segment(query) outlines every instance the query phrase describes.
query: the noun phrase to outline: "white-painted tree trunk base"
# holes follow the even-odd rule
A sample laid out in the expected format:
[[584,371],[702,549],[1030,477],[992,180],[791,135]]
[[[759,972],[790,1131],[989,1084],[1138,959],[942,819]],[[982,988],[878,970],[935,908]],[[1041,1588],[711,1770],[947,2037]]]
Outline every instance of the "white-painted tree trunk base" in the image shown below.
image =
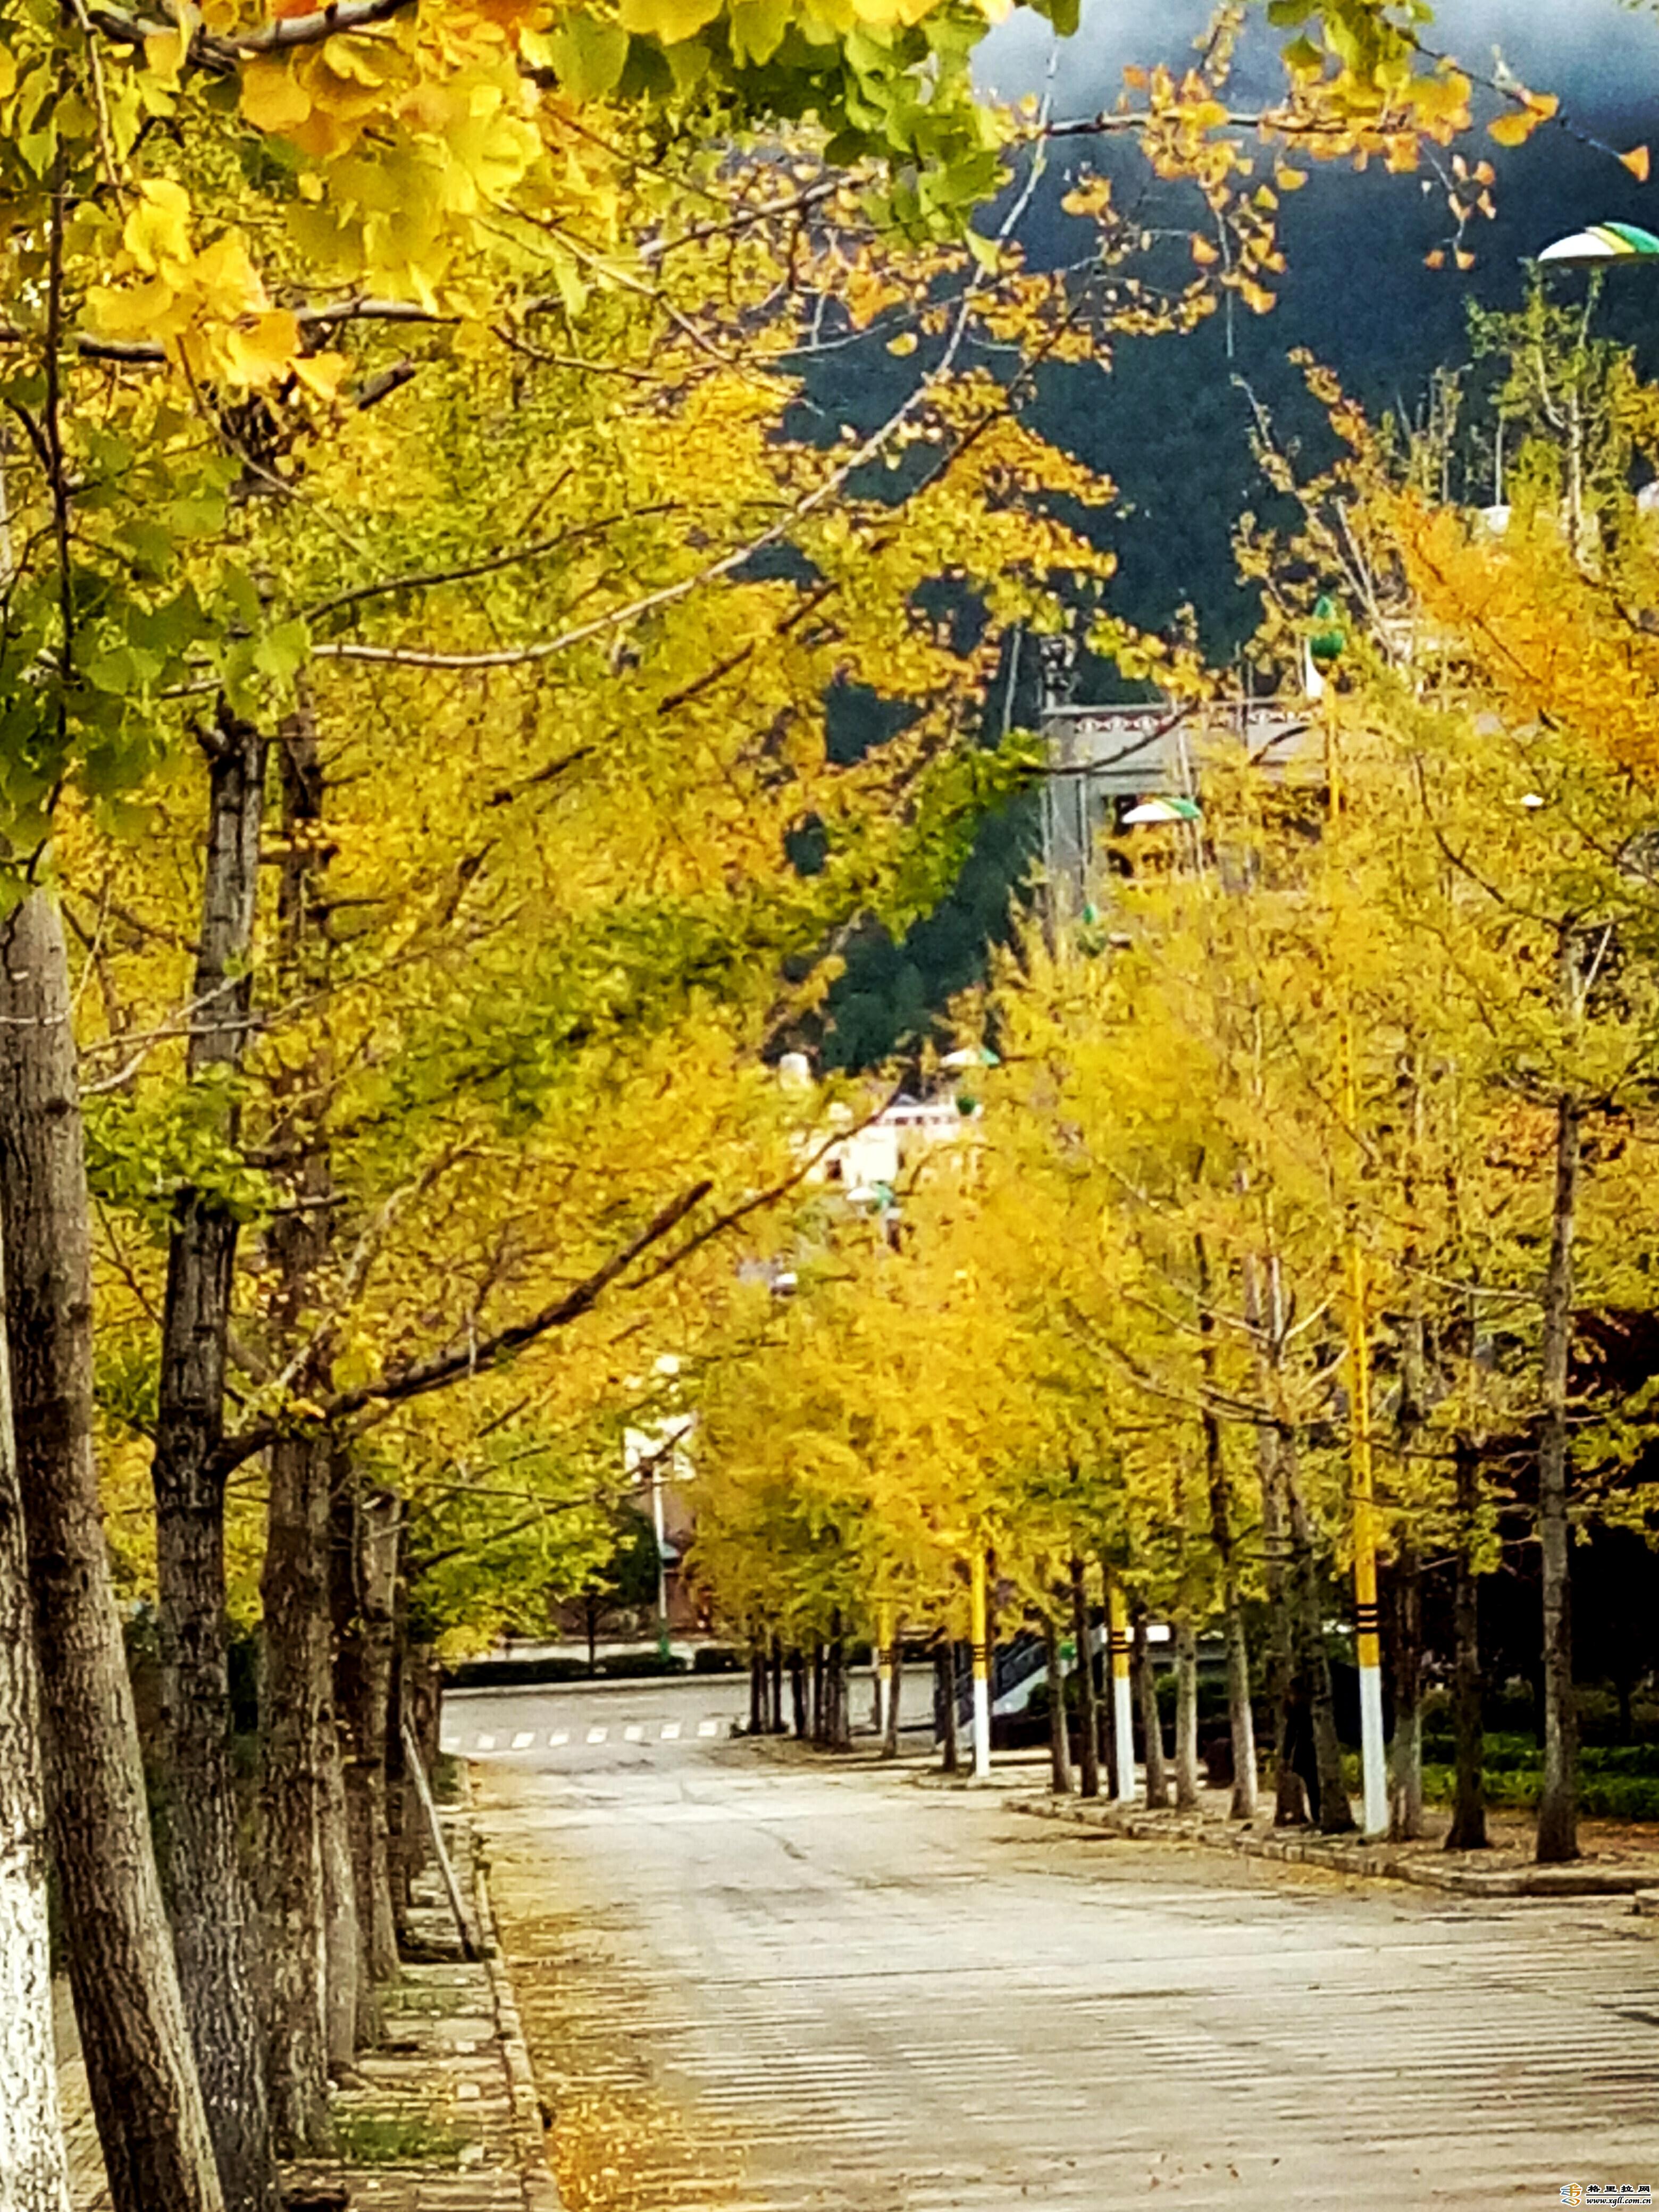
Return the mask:
[[1381,1667],[1360,1667],[1359,1671],[1364,1813],[1363,1827],[1367,1838],[1386,1836],[1389,1824],[1388,1780],[1383,1727],[1382,1687]]

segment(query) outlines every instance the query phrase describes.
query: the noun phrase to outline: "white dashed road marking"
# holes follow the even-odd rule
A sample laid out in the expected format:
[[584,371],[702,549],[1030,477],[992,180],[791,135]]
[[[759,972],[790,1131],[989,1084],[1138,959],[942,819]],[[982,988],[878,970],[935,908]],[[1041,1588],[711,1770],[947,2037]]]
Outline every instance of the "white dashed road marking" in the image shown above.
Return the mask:
[[480,1735],[477,1739],[477,1749],[481,1752],[489,1752],[495,1750],[496,1740],[493,1735]]
[[514,1751],[520,1751],[531,1746],[534,1741],[533,1732],[526,1730],[517,1733],[513,1736],[512,1747]]
[[663,1725],[661,1731],[661,1741],[671,1741],[678,1740],[681,1733],[681,1724],[678,1723],[670,1723]]
[[699,1724],[698,1734],[701,1738],[713,1738],[718,1734],[720,1723],[712,1720],[706,1720]]
[[625,1727],[623,1736],[625,1741],[636,1742],[641,1740],[643,1730],[641,1726],[636,1724]]
[[564,1729],[552,1731],[549,1738],[549,1747],[558,1747],[568,1744],[569,1741],[569,1732]]
[[586,1741],[590,1744],[599,1744],[606,1741],[609,1729],[604,1726],[590,1728],[586,1734]]

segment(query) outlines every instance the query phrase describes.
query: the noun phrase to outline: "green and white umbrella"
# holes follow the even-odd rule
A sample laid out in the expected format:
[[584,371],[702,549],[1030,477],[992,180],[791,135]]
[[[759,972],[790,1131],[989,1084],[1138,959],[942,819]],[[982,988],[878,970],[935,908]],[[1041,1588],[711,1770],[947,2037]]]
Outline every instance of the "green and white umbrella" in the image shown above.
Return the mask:
[[1610,222],[1594,225],[1560,239],[1543,249],[1537,258],[1540,263],[1592,266],[1631,260],[1659,260],[1659,236],[1641,227],[1624,222]]

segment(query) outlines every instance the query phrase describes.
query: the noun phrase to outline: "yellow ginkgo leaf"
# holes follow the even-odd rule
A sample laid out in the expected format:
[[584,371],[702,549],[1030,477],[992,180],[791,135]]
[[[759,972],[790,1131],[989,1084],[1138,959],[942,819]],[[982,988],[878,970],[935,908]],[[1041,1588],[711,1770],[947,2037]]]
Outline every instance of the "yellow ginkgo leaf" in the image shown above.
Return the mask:
[[291,368],[295,378],[319,398],[331,402],[337,396],[340,384],[350,366],[349,356],[336,352],[322,352],[307,356],[300,353],[292,359]]
[[191,204],[188,194],[175,180],[163,178],[149,178],[141,182],[139,203],[129,213],[123,231],[123,243],[134,261],[146,272],[155,272],[165,263],[181,264],[190,260],[189,224]]
[[720,13],[720,0],[623,0],[618,16],[624,28],[633,34],[653,36],[664,46],[672,46],[692,38]]
[[255,129],[281,133],[291,131],[307,118],[313,104],[304,87],[284,63],[256,58],[243,71],[241,104],[243,116]]
[[1539,125],[1547,118],[1536,106],[1529,104],[1524,106],[1518,106],[1494,118],[1488,125],[1489,135],[1498,144],[1513,149],[1525,144]]
[[227,356],[232,380],[252,387],[270,383],[289,368],[298,350],[300,334],[296,318],[288,310],[276,310],[261,315],[250,325],[237,325],[228,334]]
[[1219,251],[1208,239],[1195,232],[1191,237],[1190,248],[1192,258],[1200,265],[1207,266],[1215,264],[1220,258]]
[[143,46],[146,65],[151,74],[170,85],[177,83],[184,57],[184,42],[177,30],[155,33],[144,38]]

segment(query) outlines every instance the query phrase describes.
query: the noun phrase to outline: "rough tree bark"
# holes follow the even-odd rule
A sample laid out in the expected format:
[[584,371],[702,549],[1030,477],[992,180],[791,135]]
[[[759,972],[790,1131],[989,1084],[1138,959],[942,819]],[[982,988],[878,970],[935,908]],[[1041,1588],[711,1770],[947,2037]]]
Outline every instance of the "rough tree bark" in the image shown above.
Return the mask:
[[[1120,1799],[1120,1759],[1133,1762],[1133,1746],[1120,1746],[1117,1740],[1116,1713],[1109,1603],[1106,1607],[1107,1633],[1103,1651],[1101,1693],[1097,1711],[1099,1757],[1107,1778],[1107,1795],[1115,1804]],[[1109,1557],[1103,1553],[1101,1562],[1103,1590],[1110,1592],[1113,1565]]]
[[1154,1674],[1147,1635],[1147,1617],[1144,1604],[1136,1600],[1132,1612],[1133,1645],[1132,1663],[1144,1742],[1146,1802],[1149,1809],[1168,1807],[1168,1778]]
[[[1267,1608],[1267,1688],[1273,1716],[1274,1752],[1275,1826],[1298,1825],[1308,1816],[1304,1786],[1291,1756],[1292,1696],[1297,1670],[1297,1643],[1285,1474],[1285,1432],[1275,1423],[1263,1421],[1257,1427],[1257,1470],[1261,1492],[1264,1576]],[[1246,1319],[1256,1340],[1258,1369],[1265,1402],[1276,1409],[1279,1396],[1279,1362],[1282,1350],[1277,1263],[1270,1260],[1264,1266],[1269,1296],[1263,1297],[1262,1272],[1255,1260],[1246,1258],[1243,1272]]]
[[784,1665],[783,1649],[781,1637],[775,1632],[771,1643],[769,1694],[769,1730],[774,1735],[787,1733],[783,1713],[783,1677]]
[[[264,1631],[262,1776],[264,1908],[270,1987],[268,2064],[272,2124],[279,2152],[296,2156],[326,2148],[331,2136],[326,2089],[331,2019],[338,2052],[348,1965],[340,1868],[349,1854],[330,1825],[344,1810],[333,1694],[329,1550],[332,1449],[326,1436],[295,1431],[270,1447],[266,1552],[261,1588]],[[293,1204],[275,1220],[269,1238],[279,1283],[271,1319],[295,1395],[325,1396],[330,1377],[326,1343],[304,1335],[316,1280],[329,1250],[330,1162],[315,1104],[327,1073],[322,1054],[293,1074],[280,1094],[270,1146]],[[281,724],[277,750],[285,842],[278,895],[279,956],[285,985],[316,984],[327,977],[327,918],[322,898],[324,775],[313,710],[305,700]]]
[[959,1718],[957,1698],[957,1644],[955,1638],[942,1632],[936,1649],[941,1706],[941,1766],[944,1772],[953,1774],[960,1770]]
[[347,1462],[337,1469],[334,1493],[334,1589],[337,1649],[334,1680],[343,1751],[343,1785],[358,1943],[356,2042],[361,2049],[371,2040],[377,2026],[375,1991],[398,1972],[398,1942],[390,1874],[388,1759],[392,1724],[396,1592],[404,1519],[403,1502],[393,1492],[362,1488]]
[[828,1739],[830,1749],[845,1750],[850,1747],[850,1715],[848,1673],[841,1609],[833,1610],[827,1670],[830,1716]]
[[903,1668],[902,1654],[903,1621],[896,1617],[892,1631],[889,1662],[890,1690],[886,1723],[882,1749],[883,1758],[895,1758],[898,1755]]
[[325,1917],[325,2018],[329,2071],[336,2080],[350,2066],[361,2042],[374,2040],[374,2011],[372,1993],[363,1990],[362,1948],[350,1844],[344,1756],[337,1715],[331,1698],[328,1726],[323,1742],[321,1807]]
[[69,2182],[57,2091],[47,1904],[46,1813],[38,1680],[30,1613],[27,1552],[11,1414],[9,1362],[0,1334],[0,2212],[70,2212]]
[[[1232,1503],[1221,1423],[1212,1407],[1206,1407],[1202,1419],[1211,1534],[1221,1578],[1233,1779],[1230,1818],[1253,1820],[1257,1808],[1257,1778],[1249,1655],[1233,1522]],[[1204,1242],[1196,1240],[1200,1300],[1200,1352],[1206,1382],[1213,1383],[1215,1373],[1214,1317],[1211,1306],[1211,1278]]]
[[788,1653],[788,1663],[793,1735],[797,1741],[805,1741],[808,1733],[808,1721],[805,1661],[799,1647],[792,1645]]
[[1324,1638],[1320,1591],[1311,1523],[1301,1487],[1293,1441],[1287,1437],[1281,1439],[1283,1479],[1291,1546],[1290,1573],[1297,1666],[1305,1686],[1310,1706],[1319,1788],[1318,1826],[1324,1833],[1344,1833],[1356,1826],[1343,1775],[1341,1749],[1336,1729],[1329,1658]]
[[1060,1616],[1054,1610],[1047,1610],[1043,1618],[1049,1698],[1049,1731],[1052,1794],[1066,1796],[1072,1794],[1073,1783]]
[[1200,1803],[1198,1756],[1197,1652],[1196,1635],[1190,1612],[1183,1605],[1174,1622],[1176,1685],[1177,1688],[1174,1769],[1175,1802],[1178,1811],[1194,1811]]
[[1414,1840],[1424,1833],[1421,1759],[1420,1686],[1422,1666],[1422,1607],[1420,1562],[1410,1542],[1402,1540],[1390,1577],[1392,1625],[1391,1647],[1394,1725],[1389,1756],[1390,1840]]
[[1479,1640],[1478,1584],[1474,1566],[1479,1487],[1479,1462],[1472,1440],[1460,1437],[1455,1451],[1455,1504],[1457,1532],[1455,1553],[1454,1716],[1455,1759],[1453,1816],[1444,1847],[1453,1851],[1487,1848],[1484,1786],[1483,1686]]
[[751,1630],[750,1644],[750,1685],[748,1733],[751,1737],[757,1737],[767,1732],[768,1712],[767,1670],[764,1638],[757,1626]]
[[1539,1461],[1539,1531],[1541,1553],[1545,1716],[1543,1775],[1535,1844],[1537,1863],[1561,1863],[1577,1856],[1577,1723],[1573,1682],[1568,1504],[1567,1410],[1577,1200],[1582,1152],[1582,1109],[1576,1097],[1565,1093],[1558,1099],[1551,1243],[1545,1280],[1540,1355],[1540,1394],[1543,1413]]
[[1091,1627],[1086,1588],[1085,1564],[1080,1555],[1073,1554],[1069,1565],[1073,1626],[1077,1653],[1077,1674],[1079,1692],[1079,1792],[1085,1799],[1099,1797],[1101,1771]]
[[328,1449],[324,1439],[300,1434],[281,1439],[270,1452],[265,1564],[262,1584],[265,1652],[262,1688],[262,1905],[265,1917],[270,2110],[278,2147],[291,2156],[325,2152],[329,2146],[325,1876],[322,1830],[325,1800],[325,1735],[332,1729],[327,1576],[329,1510]]
[[963,1764],[963,1718],[956,1708],[956,1637],[942,1637],[940,1643],[940,1680],[945,1698],[939,1718],[945,1722],[939,1764],[947,1774],[955,1774]]
[[222,2212],[222,2196],[182,2002],[150,1832],[131,1687],[104,1536],[93,1446],[91,1235],[69,976],[60,919],[48,893],[33,890],[0,926],[0,1198],[19,1484],[24,1507],[36,1650],[42,1682],[51,1686],[44,1741],[50,1829],[68,1942],[70,1979],[114,2212]]
[[828,1717],[825,1692],[826,1661],[825,1645],[822,1638],[815,1638],[812,1648],[811,1739],[815,1747],[823,1747],[828,1741]]
[[[164,1752],[170,1784],[165,1873],[179,1975],[228,2212],[267,2212],[276,2201],[263,2044],[251,1968],[249,1918],[232,1771],[224,1558],[224,1476],[217,1457],[223,1441],[227,1345],[239,1227],[234,1211],[210,1192],[187,1187],[175,1200],[162,1318],[156,1428],[153,1460]],[[222,705],[207,748],[210,794],[187,1069],[191,1078],[240,1066],[246,1042],[267,739]],[[228,1102],[222,1109],[222,1133],[234,1139],[235,1113]]]

